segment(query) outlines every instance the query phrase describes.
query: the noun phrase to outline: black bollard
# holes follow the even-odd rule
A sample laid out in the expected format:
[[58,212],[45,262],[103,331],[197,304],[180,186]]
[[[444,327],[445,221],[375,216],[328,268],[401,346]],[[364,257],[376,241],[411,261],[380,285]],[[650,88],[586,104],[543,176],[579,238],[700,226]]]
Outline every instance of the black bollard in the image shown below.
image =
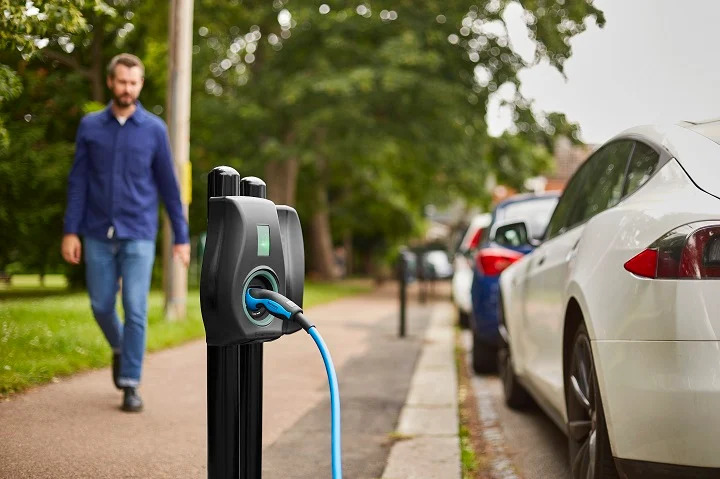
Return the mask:
[[409,270],[409,267],[407,255],[408,254],[406,250],[401,250],[398,259],[398,270],[400,305],[399,330],[399,337],[405,337],[406,331],[406,314],[407,292],[407,286]]

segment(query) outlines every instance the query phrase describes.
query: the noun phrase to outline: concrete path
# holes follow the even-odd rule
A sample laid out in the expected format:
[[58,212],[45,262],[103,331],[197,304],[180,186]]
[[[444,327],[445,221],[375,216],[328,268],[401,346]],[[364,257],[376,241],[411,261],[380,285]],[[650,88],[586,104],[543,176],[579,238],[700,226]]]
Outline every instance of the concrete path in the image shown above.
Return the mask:
[[433,311],[430,327],[425,334],[425,343],[419,363],[415,371],[406,403],[401,414],[397,432],[400,440],[393,446],[385,471],[382,479],[421,479],[430,478],[459,479],[461,475],[460,458],[460,447],[458,435],[458,389],[454,353],[455,340],[454,335],[452,310],[448,304],[437,305]]
[[[0,478],[206,478],[206,369],[204,341],[198,341],[147,356],[142,391],[146,407],[140,415],[119,412],[120,395],[112,386],[108,369],[89,372],[21,394],[0,405]],[[398,419],[408,393],[416,362],[424,345],[433,344],[423,340],[425,326],[432,315],[434,324],[450,313],[447,303],[434,302],[421,307],[414,298],[409,313],[408,338],[397,339],[397,291],[390,287],[371,294],[337,301],[307,311],[330,347],[339,376],[343,411],[343,448],[345,477],[374,479],[382,475],[390,449],[389,435],[398,428]],[[330,478],[328,389],[322,360],[312,340],[302,332],[265,345],[264,397],[263,478]],[[431,370],[438,353],[428,353],[427,365]],[[447,426],[448,442],[452,441],[451,429],[457,432],[456,413],[454,426]],[[448,455],[447,461],[459,464],[459,456]],[[443,387],[453,388],[454,383],[445,381]],[[415,476],[396,474],[392,479]],[[425,476],[449,478],[458,476]]]

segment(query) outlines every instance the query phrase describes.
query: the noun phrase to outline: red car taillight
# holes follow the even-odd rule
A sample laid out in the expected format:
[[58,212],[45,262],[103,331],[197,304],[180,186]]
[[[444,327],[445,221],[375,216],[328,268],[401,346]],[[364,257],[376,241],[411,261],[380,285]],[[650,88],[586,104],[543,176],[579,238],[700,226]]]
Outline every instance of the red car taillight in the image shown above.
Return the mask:
[[699,222],[682,226],[668,233],[656,241],[646,249],[625,263],[624,267],[627,271],[642,277],[664,279],[697,279],[720,278],[720,225],[716,222]]
[[476,258],[477,267],[487,276],[498,275],[505,269],[513,263],[523,257],[523,254],[509,249],[493,248],[486,248],[479,251]]
[[471,252],[472,251],[480,244],[480,240],[482,236],[484,230],[483,228],[479,228],[475,233],[472,238],[469,244],[468,248]]

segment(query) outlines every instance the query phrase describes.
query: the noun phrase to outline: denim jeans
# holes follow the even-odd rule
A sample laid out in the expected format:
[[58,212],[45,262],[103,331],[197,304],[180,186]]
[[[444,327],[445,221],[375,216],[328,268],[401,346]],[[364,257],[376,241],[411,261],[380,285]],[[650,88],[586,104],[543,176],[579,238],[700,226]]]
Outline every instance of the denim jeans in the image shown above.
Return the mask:
[[[148,240],[130,240],[114,239],[104,240],[84,237],[84,253],[87,285],[92,309],[95,318],[110,345],[115,353],[121,353],[121,361],[119,385],[133,387],[139,385],[146,341],[147,301],[155,252],[155,242]],[[122,280],[122,301],[125,319],[124,324],[120,321],[115,306],[120,277]]]

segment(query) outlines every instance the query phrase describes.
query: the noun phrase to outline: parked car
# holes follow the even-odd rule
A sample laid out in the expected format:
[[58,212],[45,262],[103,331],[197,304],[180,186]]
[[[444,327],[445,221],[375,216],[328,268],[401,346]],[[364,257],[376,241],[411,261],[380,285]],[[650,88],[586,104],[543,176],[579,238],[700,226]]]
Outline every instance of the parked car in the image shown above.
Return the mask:
[[458,321],[460,326],[464,328],[469,328],[469,316],[472,310],[471,293],[470,295],[473,274],[472,269],[472,264],[474,260],[474,253],[479,245],[484,229],[490,225],[492,218],[491,213],[482,213],[474,216],[463,235],[453,259],[453,273],[451,289],[452,293],[452,298],[458,312]]
[[[541,245],[501,274],[500,331],[503,339],[498,357],[507,405],[521,408],[531,395],[568,436],[573,478],[720,478],[720,281],[720,121],[632,128],[607,142],[584,163],[569,182],[553,214]],[[515,223],[520,231],[526,225]]]
[[[533,245],[543,234],[551,214],[558,200],[558,193],[547,193],[539,195],[533,194],[517,195],[506,200],[497,205],[492,214],[491,224],[484,231],[477,249],[472,267],[471,301],[472,305],[470,323],[473,334],[472,362],[474,370],[479,373],[495,372],[497,365],[497,350],[500,338],[498,330],[498,282],[500,273],[511,264],[533,249]],[[524,229],[515,226],[520,221]]]
[[422,255],[424,272],[426,273],[426,279],[435,280],[445,280],[451,278],[453,275],[453,267],[449,260],[447,252],[443,250],[428,250]]

